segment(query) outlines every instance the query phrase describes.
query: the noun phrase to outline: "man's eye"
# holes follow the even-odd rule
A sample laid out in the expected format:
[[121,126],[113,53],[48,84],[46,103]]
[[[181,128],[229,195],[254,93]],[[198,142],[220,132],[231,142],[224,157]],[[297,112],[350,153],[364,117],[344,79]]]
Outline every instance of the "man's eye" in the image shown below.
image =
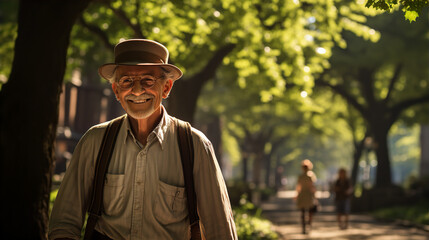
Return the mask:
[[121,78],[119,82],[119,86],[123,88],[128,88],[132,86],[133,85],[133,81],[132,79],[128,77],[123,77],[125,78]]
[[123,80],[122,78],[122,83],[128,83],[132,82],[132,79],[128,78],[124,78]]
[[122,84],[130,84],[134,81],[130,78],[123,78],[121,79],[120,79],[119,83]]
[[155,80],[151,78],[144,78],[146,79],[142,79],[144,80],[146,84],[154,84],[155,82]]

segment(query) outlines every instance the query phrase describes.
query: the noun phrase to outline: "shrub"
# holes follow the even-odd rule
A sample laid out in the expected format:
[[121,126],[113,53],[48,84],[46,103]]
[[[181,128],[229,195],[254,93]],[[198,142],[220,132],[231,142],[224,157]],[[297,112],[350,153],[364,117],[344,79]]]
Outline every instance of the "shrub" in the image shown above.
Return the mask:
[[242,181],[236,180],[232,180],[227,183],[228,188],[228,194],[230,198],[231,205],[234,207],[239,207],[240,205],[240,201],[242,196],[245,195],[250,199],[251,199],[252,191],[252,186],[249,185],[249,183]]
[[417,203],[404,206],[396,206],[387,208],[383,208],[375,211],[373,213],[374,216],[381,219],[392,220],[404,220],[412,222],[412,223],[429,225],[429,202],[426,198]]
[[261,217],[261,209],[254,207],[256,206],[247,200],[247,195],[244,194],[240,201],[240,206],[234,209],[234,216],[237,230],[238,238],[242,240],[254,240],[258,239],[265,240],[271,240],[278,239],[277,233],[272,230],[272,226],[271,222]]

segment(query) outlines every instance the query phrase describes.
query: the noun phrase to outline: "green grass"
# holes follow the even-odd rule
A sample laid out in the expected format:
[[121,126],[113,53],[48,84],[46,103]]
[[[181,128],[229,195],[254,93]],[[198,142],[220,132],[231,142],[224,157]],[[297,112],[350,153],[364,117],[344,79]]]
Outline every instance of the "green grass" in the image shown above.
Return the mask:
[[380,209],[373,212],[373,215],[378,218],[388,220],[405,220],[416,224],[420,224],[429,225],[429,201],[426,199],[413,204],[405,206],[398,206],[387,208]]

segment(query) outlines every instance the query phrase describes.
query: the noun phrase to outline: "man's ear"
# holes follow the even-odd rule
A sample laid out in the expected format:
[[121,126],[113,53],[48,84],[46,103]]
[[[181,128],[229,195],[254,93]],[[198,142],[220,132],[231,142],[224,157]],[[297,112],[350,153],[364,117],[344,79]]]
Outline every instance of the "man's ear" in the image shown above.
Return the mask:
[[112,89],[115,95],[117,100],[119,101],[119,95],[118,97],[119,94],[117,86],[115,82],[113,83],[112,84]]
[[171,79],[167,79],[164,84],[163,87],[163,92],[162,96],[164,99],[167,98],[171,90],[173,85],[173,81]]

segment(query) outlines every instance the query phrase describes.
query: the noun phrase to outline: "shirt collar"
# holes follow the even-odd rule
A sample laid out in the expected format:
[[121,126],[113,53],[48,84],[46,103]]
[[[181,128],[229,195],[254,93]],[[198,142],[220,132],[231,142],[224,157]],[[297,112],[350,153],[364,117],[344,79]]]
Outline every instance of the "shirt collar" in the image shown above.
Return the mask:
[[[162,115],[161,119],[159,123],[149,135],[148,137],[148,141],[150,141],[153,136],[155,136],[160,144],[162,149],[163,149],[168,128],[169,127],[171,123],[171,119],[164,107],[165,106],[161,105],[162,111]],[[132,137],[135,142],[137,141],[133,133],[132,132],[128,117],[128,115],[126,115],[125,120],[125,128],[127,132],[128,135]],[[126,139],[125,137],[124,144],[126,144]]]

